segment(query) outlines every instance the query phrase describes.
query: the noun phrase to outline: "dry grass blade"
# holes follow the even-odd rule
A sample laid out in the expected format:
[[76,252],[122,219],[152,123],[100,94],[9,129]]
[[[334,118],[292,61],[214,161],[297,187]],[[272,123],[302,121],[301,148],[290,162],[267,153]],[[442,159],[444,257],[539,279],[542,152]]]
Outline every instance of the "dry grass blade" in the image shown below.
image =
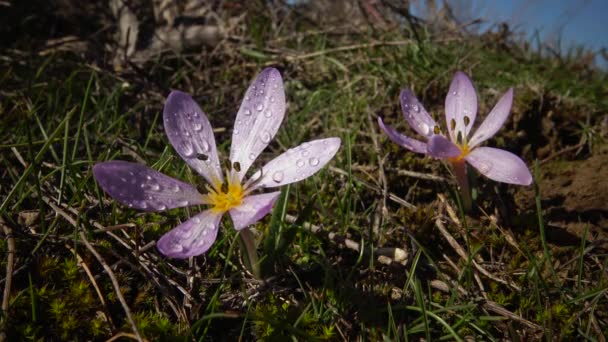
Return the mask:
[[8,311],[10,300],[10,296],[12,283],[12,279],[14,264],[14,257],[16,248],[14,239],[11,227],[7,225],[0,216],[0,224],[5,235],[7,242],[8,249],[6,257],[6,277],[4,289],[3,294],[2,305],[2,309],[3,317],[1,322],[0,320],[0,329],[2,329],[2,333],[4,333],[6,321],[8,320]]
[[84,232],[80,230],[79,235],[82,241],[86,247],[95,257],[102,266],[108,275],[111,281],[114,288],[116,294],[122,306],[128,321],[138,341],[142,342],[144,341],[141,336],[138,329],[132,316],[131,311],[120,289],[120,285],[117,280],[112,270],[102,257],[94,248],[89,242]]
[[[435,225],[446,240],[449,244],[463,260],[469,260],[469,256],[466,252],[453,236],[448,232],[440,218],[435,219]],[[521,287],[512,282],[502,279],[492,274],[484,268],[471,258],[471,263],[474,267],[479,272],[490,279],[508,286],[512,288],[517,291],[521,291]]]

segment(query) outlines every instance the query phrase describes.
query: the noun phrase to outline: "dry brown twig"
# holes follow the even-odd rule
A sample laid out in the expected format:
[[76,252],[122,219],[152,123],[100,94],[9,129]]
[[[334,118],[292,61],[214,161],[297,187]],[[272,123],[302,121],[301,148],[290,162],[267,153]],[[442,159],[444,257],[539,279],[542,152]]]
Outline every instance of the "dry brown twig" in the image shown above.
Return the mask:
[[82,241],[86,247],[94,256],[102,266],[108,275],[111,281],[118,299],[122,306],[128,321],[138,341],[143,342],[143,340],[141,336],[133,318],[129,307],[120,289],[120,285],[114,274],[112,270],[102,257],[94,248],[89,242],[84,232],[80,230],[79,235]]
[[118,299],[122,306],[128,321],[131,326],[131,328],[136,336],[138,341],[143,341],[138,329],[133,318],[129,307],[120,289],[120,285],[113,271],[103,258],[90,243],[81,227],[75,219],[68,215],[59,207],[50,201],[45,202],[59,215],[68,221],[71,225],[80,230],[79,233],[81,240],[85,246],[93,255],[103,267],[111,281]]
[[380,185],[382,188],[382,200],[380,210],[380,215],[377,214],[375,215],[377,222],[374,222],[374,233],[379,235],[379,228],[381,225],[381,219],[388,216],[388,210],[386,204],[387,199],[388,195],[388,184],[386,179],[386,175],[384,171],[384,158],[381,157],[381,153],[380,146],[378,142],[377,134],[375,129],[376,125],[374,125],[371,114],[370,115],[369,111],[367,116],[370,130],[370,133],[374,148],[376,152],[378,167],[378,177]]
[[459,256],[464,260],[468,261],[470,260],[471,264],[475,269],[488,278],[495,281],[510,287],[517,291],[521,291],[521,287],[512,282],[505,280],[495,276],[488,271],[479,264],[472,258],[470,258],[466,252],[460,245],[452,235],[448,232],[440,218],[435,219],[435,225],[446,240]]
[[[5,329],[8,318],[8,311],[10,300],[10,295],[12,283],[12,279],[14,264],[14,257],[16,248],[14,238],[12,234],[12,230],[10,226],[6,224],[0,216],[0,224],[5,235],[7,242],[6,276],[5,285],[3,294],[2,305],[2,310],[3,318],[0,327],[3,331]],[[0,335],[0,339],[3,339],[4,335]]]
[[77,259],[78,266],[82,267],[87,275],[97,294],[104,310],[102,313],[109,324],[111,330],[115,330],[115,326],[112,320],[108,309],[107,304],[101,291],[90,269],[79,254],[78,254],[74,248],[67,244],[65,246]]
[[[388,192],[388,199],[405,207],[411,209],[416,209],[416,206],[399,197],[392,192]],[[375,186],[363,180],[357,178],[353,176],[353,180],[357,183],[361,184],[364,187],[379,193],[382,193],[382,190]],[[333,166],[328,167],[329,171],[345,176],[348,176],[348,172]]]

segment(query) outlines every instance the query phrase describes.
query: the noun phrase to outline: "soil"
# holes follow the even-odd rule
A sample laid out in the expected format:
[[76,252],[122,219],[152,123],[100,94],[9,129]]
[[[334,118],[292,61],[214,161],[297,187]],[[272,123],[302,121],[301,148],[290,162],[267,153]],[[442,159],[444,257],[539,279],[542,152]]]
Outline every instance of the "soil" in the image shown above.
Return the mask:
[[[553,243],[564,244],[580,244],[581,239],[587,229],[586,236],[587,240],[608,248],[608,183],[606,179],[608,175],[608,146],[604,147],[586,159],[566,161],[560,160],[550,161],[541,166],[541,178],[537,180],[541,194],[544,218],[548,236],[553,238]],[[527,212],[535,212],[535,190],[531,187],[519,192],[516,196],[516,202],[520,210]]]

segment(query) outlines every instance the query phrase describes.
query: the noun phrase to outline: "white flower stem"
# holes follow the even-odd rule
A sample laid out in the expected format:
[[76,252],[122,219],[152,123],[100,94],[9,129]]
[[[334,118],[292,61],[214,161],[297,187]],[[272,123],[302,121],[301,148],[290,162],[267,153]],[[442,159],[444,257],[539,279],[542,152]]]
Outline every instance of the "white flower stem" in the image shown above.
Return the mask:
[[256,248],[254,237],[252,233],[249,228],[245,228],[239,231],[239,235],[241,240],[241,249],[246,262],[245,263],[256,279],[262,279],[260,268],[260,265],[257,253]]
[[464,161],[458,161],[456,162],[452,162],[452,166],[460,191],[462,203],[463,208],[464,212],[470,212],[472,208],[471,190],[469,186],[468,178],[466,169],[467,165]]

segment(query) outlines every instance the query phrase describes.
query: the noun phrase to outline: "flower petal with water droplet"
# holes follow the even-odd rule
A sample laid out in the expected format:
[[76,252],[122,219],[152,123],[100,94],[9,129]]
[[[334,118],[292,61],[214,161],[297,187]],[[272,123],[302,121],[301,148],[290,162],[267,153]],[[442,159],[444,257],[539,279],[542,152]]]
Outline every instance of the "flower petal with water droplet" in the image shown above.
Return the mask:
[[[448,127],[449,135],[452,142],[456,142],[456,138],[459,131],[462,132],[463,138],[467,137],[474,123],[477,113],[477,96],[475,90],[471,81],[467,75],[461,72],[456,72],[451,84],[445,100],[445,107],[446,123]],[[452,119],[454,119],[455,125],[453,130],[451,125]],[[465,125],[465,116],[468,116],[468,125]]]
[[280,193],[281,192],[273,192],[271,193],[267,193],[245,197],[242,201],[241,205],[230,210],[230,213],[235,229],[240,230],[249,226],[255,223],[265,216],[270,212]]
[[119,202],[133,208],[150,211],[158,211],[192,205],[203,204],[202,196],[195,188],[188,184],[172,178],[141,164],[117,160],[96,164],[93,168],[93,174],[102,189]]
[[407,90],[401,90],[400,99],[403,115],[413,129],[420,134],[427,137],[433,134],[433,128],[437,125],[436,123],[424,108],[411,91]]
[[[341,142],[339,138],[327,138],[312,141],[303,144],[289,150],[272,160],[259,171],[255,173],[252,177],[257,187],[276,187],[302,180],[314,174],[329,162],[339,149]],[[299,156],[303,150],[308,150],[310,157],[309,159],[303,159]],[[312,163],[310,162],[310,158],[314,158],[319,160]]]
[[512,106],[513,98],[513,89],[511,88],[502,96],[494,107],[473,135],[469,142],[471,148],[490,138],[501,128],[508,117]]
[[248,89],[237,115],[233,132],[230,154],[230,161],[241,163],[241,170],[238,174],[241,180],[253,162],[266,147],[276,133],[284,117],[286,105],[282,78],[278,70],[271,68],[266,68],[258,75]]
[[[165,130],[170,142],[178,153],[189,165],[206,179],[210,184],[214,184],[214,179],[222,180],[222,174],[213,133],[212,128],[206,116],[190,95],[179,91],[172,91],[166,100],[163,114]],[[197,157],[201,154],[205,155],[204,161]]]
[[164,235],[158,240],[156,245],[160,252],[168,257],[177,258],[186,258],[203,254],[210,248],[216,239],[221,218],[223,214],[215,212],[211,210],[207,210],[200,213],[179,225]]
[[408,137],[398,132],[390,126],[384,124],[382,118],[378,117],[378,123],[379,127],[383,130],[392,141],[401,146],[405,148],[414,152],[426,154],[427,152],[427,148],[426,143]]
[[500,182],[519,185],[531,185],[533,178],[527,166],[522,159],[514,154],[504,150],[488,147],[478,147],[469,153],[464,159],[482,174],[491,179]]

